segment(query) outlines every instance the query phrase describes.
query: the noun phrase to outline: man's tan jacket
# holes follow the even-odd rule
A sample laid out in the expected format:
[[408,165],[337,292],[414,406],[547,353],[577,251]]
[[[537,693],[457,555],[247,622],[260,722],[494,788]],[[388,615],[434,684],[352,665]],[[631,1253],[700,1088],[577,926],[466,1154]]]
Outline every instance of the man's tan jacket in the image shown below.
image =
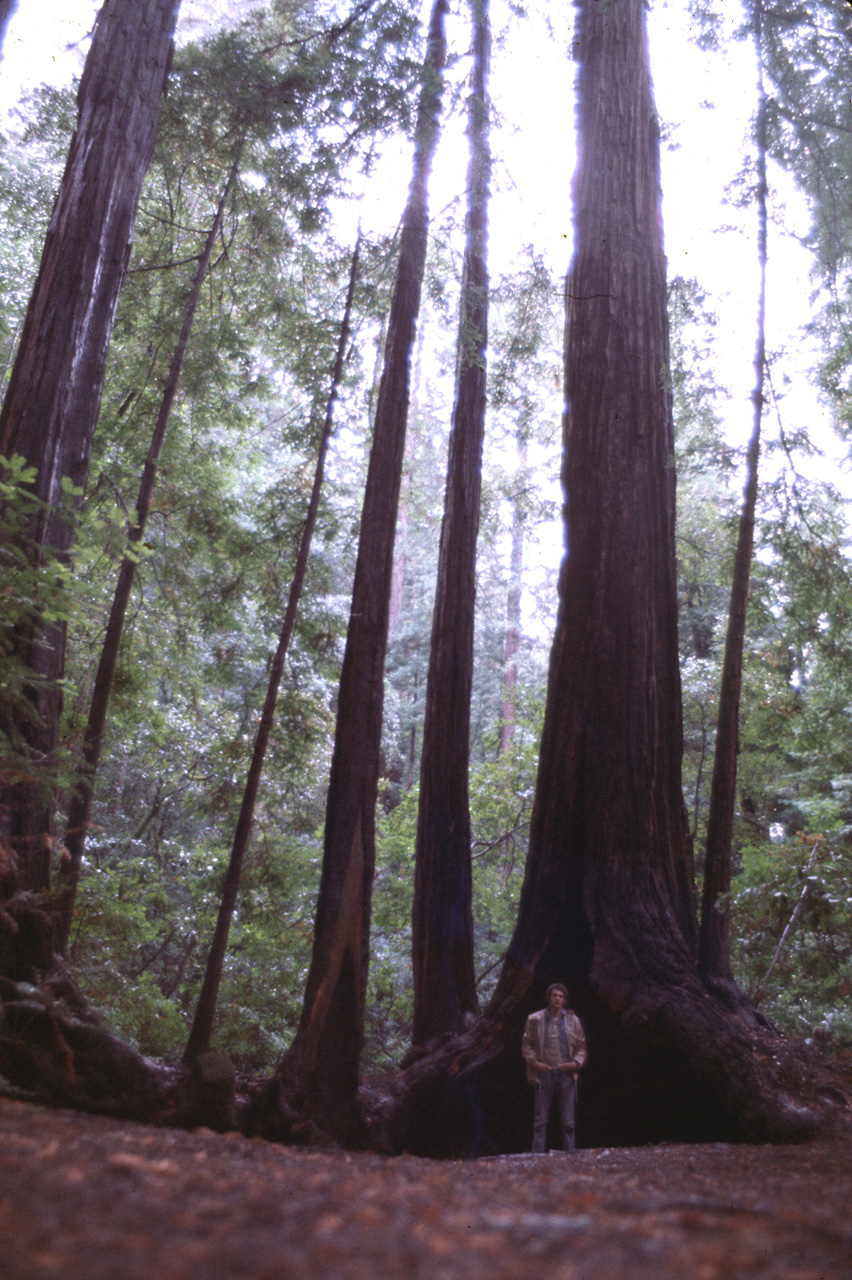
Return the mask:
[[[538,1084],[539,1074],[534,1067],[535,1061],[544,1061],[545,1027],[545,1015],[547,1010],[543,1009],[528,1016],[522,1043],[521,1052],[526,1061],[526,1070],[528,1082],[533,1085]],[[579,1019],[571,1010],[565,1009],[564,1014],[570,1061],[576,1062],[578,1068],[582,1067],[586,1059],[587,1050],[584,1032]]]

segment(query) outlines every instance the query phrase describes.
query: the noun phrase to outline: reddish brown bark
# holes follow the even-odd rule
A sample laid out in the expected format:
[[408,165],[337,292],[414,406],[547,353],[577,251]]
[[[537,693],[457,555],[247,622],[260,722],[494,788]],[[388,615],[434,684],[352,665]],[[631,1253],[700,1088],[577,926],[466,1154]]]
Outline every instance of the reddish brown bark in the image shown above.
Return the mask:
[[[152,152],[159,106],[168,69],[179,0],[111,0],[100,12],[78,92],[78,121],[48,232],[18,351],[0,417],[0,449],[7,456],[21,454],[38,471],[33,491],[44,504],[31,532],[36,547],[62,555],[70,549],[72,530],[56,511],[64,481],[85,487],[92,436],[99,408],[107,348],[141,186]],[[20,655],[37,676],[32,696],[39,723],[21,726],[35,769],[53,762],[57,748],[61,696],[58,682],[64,670],[64,628],[57,625],[36,627],[20,638]],[[44,891],[50,883],[51,799],[35,775],[32,780],[3,788],[0,801],[4,826],[18,854],[23,886]]]
[[356,1097],[367,977],[371,896],[375,857],[374,833],[383,704],[383,674],[387,637],[393,549],[403,459],[409,395],[411,354],[420,302],[428,233],[427,181],[437,140],[446,45],[444,24],[448,0],[434,0],[417,119],[413,174],[402,224],[400,252],[390,313],[363,507],[351,611],[341,676],[334,747],[327,800],[323,863],[311,963],[300,1022],[294,1042],[279,1066],[279,1079],[302,1113],[313,1117],[339,1138],[350,1139],[357,1123]]
[[488,78],[490,32],[487,0],[472,0],[473,62],[468,123],[470,154],[467,178],[466,237],[457,346],[456,391],[449,445],[447,478],[432,629],[421,760],[412,927],[414,990],[413,1045],[422,1045],[432,1039],[462,1030],[467,1016],[479,1013],[473,953],[471,846],[468,780],[477,542],[486,400],[486,357],[488,321],[487,222],[490,169]]
[[[567,551],[560,580],[560,609],[551,657],[547,702],[525,880],[516,929],[492,1007],[518,1018],[540,1002],[550,980],[568,981],[576,1007],[615,1037],[619,1020],[649,983],[664,1000],[668,982],[694,980],[695,927],[691,863],[680,784],[681,710],[678,667],[674,530],[673,434],[667,381],[668,347],[665,268],[661,233],[658,142],[641,0],[624,0],[605,6],[584,0],[579,9],[577,30],[580,158],[574,180],[575,253],[566,288],[565,413],[563,467]],[[612,1039],[607,1054],[624,1052]]]
[[[694,944],[690,856],[685,834],[680,783],[681,737],[675,591],[673,434],[666,376],[668,357],[665,276],[659,205],[658,142],[640,0],[600,6],[588,0],[580,8],[578,24],[581,157],[574,181],[576,226],[575,255],[567,286],[563,481],[566,498],[566,554],[560,583],[560,611],[551,659],[548,698],[525,887],[510,965],[500,984],[504,989],[513,971],[546,972],[554,965],[567,979],[588,979],[598,933],[617,939],[635,927],[640,945],[644,926],[666,924],[672,962],[687,963]],[[635,897],[625,902],[622,885],[636,877]]]
[[173,355],[142,477],[133,520],[128,526],[127,537],[130,550],[122,560],[93,689],[83,743],[81,772],[69,805],[64,843],[67,856],[60,867],[56,911],[58,940],[63,952],[67,943],[91,810],[93,790],[99,762],[109,702],[126,612],[139,560],[133,550],[143,539],[155,486],[160,455],[167,430],[201,290],[206,277],[227,199],[237,172],[237,156],[221,195],[197,265],[185,306],[181,329]]
[[220,906],[201,991],[183,1059],[184,1063],[191,1064],[209,1047],[215,1019],[216,1006],[230,927],[236,903],[245,852],[248,846],[265,755],[273,723],[277,696],[294,627],[306,571],[323,482],[325,461],[334,423],[334,410],[343,376],[360,252],[360,231],[351,260],[349,281],[325,416],[320,441],[311,494],[300,540],[284,618],[270,672],[266,695],[256,736],[221,899]]
[[681,722],[675,582],[673,437],[667,375],[668,339],[660,208],[658,131],[649,74],[643,0],[580,0],[575,47],[579,62],[579,161],[574,184],[575,254],[567,286],[564,445],[566,544],[528,857],[518,920],[495,994],[480,1025],[412,1066],[399,1085],[395,1143],[428,1154],[522,1149],[529,1143],[532,1106],[519,1051],[525,1016],[543,1003],[546,986],[554,979],[569,983],[573,1005],[586,1023],[590,1053],[579,1088],[579,1145],[710,1139],[791,1140],[813,1133],[813,1116],[787,1105],[762,1076],[746,1009],[728,1007],[709,992],[699,977],[691,857],[681,785]]

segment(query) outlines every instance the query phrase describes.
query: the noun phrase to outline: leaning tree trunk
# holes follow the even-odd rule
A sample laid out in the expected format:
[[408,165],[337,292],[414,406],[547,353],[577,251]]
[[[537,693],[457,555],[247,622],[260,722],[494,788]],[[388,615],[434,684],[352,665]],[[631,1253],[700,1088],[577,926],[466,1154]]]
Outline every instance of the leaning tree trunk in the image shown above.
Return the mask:
[[[118,294],[125,272],[137,202],[153,148],[159,106],[167,74],[179,0],[112,0],[101,9],[78,93],[78,118],[0,419],[0,449],[7,458],[20,453],[38,473],[32,490],[43,505],[30,533],[38,557],[68,553],[74,532],[58,510],[64,484],[85,487],[92,436],[99,408],[107,349]],[[65,639],[63,626],[33,623],[19,638],[19,655],[33,673],[34,722],[19,726],[34,766],[25,780],[0,788],[0,803],[6,834],[17,853],[23,887],[44,892],[50,883],[51,797],[38,776],[40,765],[51,766],[57,749]]]
[[468,781],[477,543],[486,398],[486,361],[488,314],[487,219],[490,172],[488,77],[490,34],[487,0],[472,0],[473,63],[468,122],[470,153],[467,180],[466,236],[457,345],[456,390],[449,445],[447,477],[431,640],[421,761],[412,921],[412,954],[414,983],[413,1046],[463,1030],[466,1017],[479,1013],[473,950],[471,844]]
[[81,771],[69,804],[64,841],[66,853],[57,878],[56,925],[59,945],[64,952],[67,945],[91,812],[93,792],[105,729],[107,712],[127,609],[135,578],[138,556],[133,549],[142,543],[156,483],[160,455],[167,431],[198,303],[221,223],[224,209],[238,169],[239,154],[235,159],[215,211],[196,269],[184,309],[182,325],[172,358],[140,484],[133,521],[127,528],[128,551],[122,560],[93,689],[83,742]]
[[735,995],[730,959],[730,909],[728,896],[731,882],[733,829],[736,791],[739,714],[743,654],[758,483],[758,466],[764,392],[765,356],[765,308],[767,245],[767,105],[763,77],[761,31],[761,11],[759,3],[754,12],[755,39],[758,61],[758,107],[756,125],[759,289],[754,363],[753,424],[746,457],[746,481],[738,531],[721,683],[707,829],[699,946],[699,966],[704,977]]
[[497,988],[481,1025],[412,1067],[399,1084],[389,1141],[430,1155],[474,1149],[518,1150],[529,1144],[533,1108],[519,1053],[523,1022],[554,979],[569,983],[573,1003],[586,1022],[591,1054],[580,1085],[579,1139],[588,1145],[719,1138],[790,1138],[811,1132],[812,1117],[779,1102],[762,1082],[750,1037],[755,1025],[713,998],[699,979],[691,855],[681,785],[681,702],[678,666],[674,532],[673,436],[667,373],[668,350],[665,267],[661,234],[658,133],[648,63],[643,0],[580,0],[578,18],[580,159],[574,181],[575,255],[567,286],[566,401],[563,478],[566,498],[566,545],[528,857],[518,920]]
[[276,651],[272,662],[263,709],[258,727],[219,907],[219,911],[197,1006],[183,1059],[190,1066],[208,1049],[214,1025],[217,1001],[230,927],[237,899],[243,861],[251,833],[257,796],[267,747],[273,723],[278,692],[293,631],[307,567],[323,481],[326,455],[334,424],[334,412],[343,375],[350,330],[350,322],[359,262],[361,237],[359,231],[351,261],[349,281],[328,400],[320,440],[313,484]]
[[383,677],[391,586],[393,546],[405,441],[411,357],[425,265],[428,225],[427,181],[438,136],[446,41],[444,26],[448,0],[434,0],[418,111],[413,175],[403,219],[398,266],[390,313],[363,507],[351,610],[339,690],[335,740],[327,801],[323,863],[311,960],[300,1023],[293,1043],[278,1068],[278,1079],[283,1087],[282,1110],[290,1106],[344,1140],[351,1139],[357,1124],[357,1092],[368,962],[370,909],[375,857],[374,831],[383,705]]

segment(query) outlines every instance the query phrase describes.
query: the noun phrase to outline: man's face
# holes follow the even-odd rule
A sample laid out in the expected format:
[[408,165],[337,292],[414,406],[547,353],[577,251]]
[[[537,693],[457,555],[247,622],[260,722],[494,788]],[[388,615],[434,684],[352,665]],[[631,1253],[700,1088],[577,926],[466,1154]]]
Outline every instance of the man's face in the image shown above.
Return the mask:
[[560,990],[555,989],[550,991],[548,998],[548,1005],[549,1011],[553,1014],[557,1014],[565,1007],[565,997]]

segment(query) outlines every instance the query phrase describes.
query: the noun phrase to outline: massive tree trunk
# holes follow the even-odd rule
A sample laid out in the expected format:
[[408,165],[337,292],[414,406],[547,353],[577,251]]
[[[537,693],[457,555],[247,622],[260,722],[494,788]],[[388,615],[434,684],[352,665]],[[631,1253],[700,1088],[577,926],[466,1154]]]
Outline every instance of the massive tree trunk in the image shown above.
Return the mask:
[[230,927],[237,899],[244,855],[248,846],[266,751],[273,723],[276,703],[305,577],[323,482],[326,455],[334,424],[334,412],[343,375],[350,332],[350,322],[359,262],[361,237],[360,230],[352,256],[349,281],[325,416],[321,433],[313,484],[299,545],[285,613],[271,667],[264,704],[256,735],[221,898],[217,921],[207,961],[202,987],[183,1059],[190,1066],[208,1049],[214,1025],[217,1001]]
[[[73,530],[57,511],[64,484],[85,487],[93,431],[99,408],[107,348],[141,186],[151,156],[160,101],[166,79],[179,0],[111,0],[100,13],[78,93],[78,120],[0,418],[0,449],[6,457],[20,453],[38,473],[32,490],[42,505],[31,531],[36,556],[68,553]],[[5,832],[16,852],[24,888],[45,891],[50,883],[51,797],[38,775],[40,766],[51,766],[57,750],[65,639],[63,626],[34,623],[20,638],[19,655],[35,673],[32,692],[36,721],[19,726],[33,765],[26,780],[1,788],[0,805]]]
[[367,975],[371,897],[375,858],[374,833],[383,704],[383,683],[394,538],[404,450],[412,350],[424,272],[428,229],[427,181],[438,136],[446,41],[444,25],[448,0],[434,0],[418,112],[413,174],[402,225],[399,260],[391,308],[364,500],[350,616],[340,684],[335,739],[327,801],[323,861],[312,956],[300,1022],[294,1042],[279,1066],[278,1078],[283,1088],[282,1111],[291,1105],[342,1140],[351,1140],[358,1122],[356,1101]]
[[[661,233],[658,140],[641,0],[619,0],[605,7],[587,0],[579,8],[577,35],[580,159],[574,181],[575,253],[566,288],[565,398],[563,470],[566,543],[526,873],[516,930],[493,1004],[494,1010],[540,1000],[548,981],[565,980],[606,1056],[600,1067],[612,1068],[619,1011],[627,1012],[649,982],[658,1000],[693,967],[695,936],[691,861],[681,789],[681,705],[678,664],[674,535],[675,503],[671,406],[667,383],[668,343],[665,264]],[[634,1048],[629,1076],[638,1093],[641,1084]]]
[[67,944],[91,811],[93,793],[105,728],[107,712],[127,609],[135,578],[138,556],[133,549],[142,543],[156,483],[160,455],[167,431],[198,303],[220,227],[225,205],[237,172],[239,156],[236,156],[219,200],[196,269],[185,305],[181,329],[171,362],[143,472],[133,520],[126,529],[129,549],[122,560],[93,689],[83,742],[81,772],[69,804],[64,843],[67,856],[60,866],[56,910],[58,942],[63,951]]
[[722,674],[707,828],[699,946],[699,965],[704,978],[724,984],[733,995],[733,977],[730,960],[730,909],[728,897],[732,870],[732,843],[736,793],[740,691],[758,483],[758,467],[764,393],[765,355],[765,306],[767,250],[767,101],[763,82],[761,12],[759,3],[754,12],[755,40],[759,68],[756,140],[759,288],[754,364],[753,425],[746,456],[746,479],[737,540]]
[[490,32],[487,0],[472,0],[474,62],[469,107],[470,154],[467,181],[466,245],[463,270],[457,350],[456,391],[449,446],[447,478],[432,629],[421,762],[412,929],[414,988],[413,1045],[463,1030],[466,1016],[479,1013],[473,952],[471,845],[468,780],[477,542],[486,400],[486,353],[488,333],[487,210],[490,174],[488,75]]
[[564,482],[567,541],[526,872],[517,924],[496,992],[480,1026],[412,1067],[400,1083],[390,1142],[433,1154],[479,1149],[520,1150],[530,1142],[532,1094],[525,1084],[519,1045],[526,1015],[544,1002],[545,988],[554,979],[569,983],[573,1004],[586,1023],[591,1053],[580,1083],[578,1139],[588,1145],[674,1140],[792,1138],[810,1132],[812,1118],[776,1099],[760,1076],[752,1038],[756,1024],[714,998],[699,979],[692,865],[681,786],[681,715],[676,622],[673,443],[667,371],[668,343],[658,164],[658,132],[648,65],[643,0],[580,0],[578,20],[580,158],[574,184],[575,255],[567,286]]

